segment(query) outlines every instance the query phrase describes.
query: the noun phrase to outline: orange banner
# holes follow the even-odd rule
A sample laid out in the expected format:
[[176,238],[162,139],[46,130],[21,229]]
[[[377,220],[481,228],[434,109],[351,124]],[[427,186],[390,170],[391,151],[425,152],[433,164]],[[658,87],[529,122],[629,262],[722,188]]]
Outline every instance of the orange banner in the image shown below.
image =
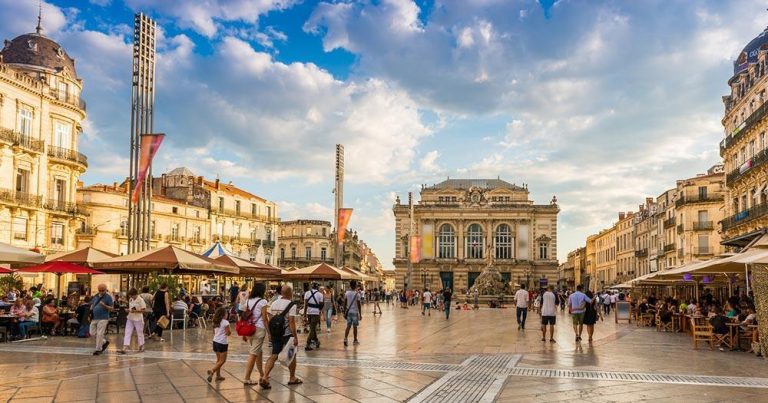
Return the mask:
[[410,263],[419,263],[421,259],[422,245],[422,240],[421,236],[415,235],[410,237]]
[[354,209],[348,208],[339,208],[338,213],[338,218],[337,241],[338,245],[342,245],[346,234],[347,227],[351,218],[352,213]]
[[153,159],[159,148],[165,136],[164,134],[142,134],[141,139],[139,161],[139,170],[132,196],[131,202],[135,205],[138,201],[141,187],[145,180]]

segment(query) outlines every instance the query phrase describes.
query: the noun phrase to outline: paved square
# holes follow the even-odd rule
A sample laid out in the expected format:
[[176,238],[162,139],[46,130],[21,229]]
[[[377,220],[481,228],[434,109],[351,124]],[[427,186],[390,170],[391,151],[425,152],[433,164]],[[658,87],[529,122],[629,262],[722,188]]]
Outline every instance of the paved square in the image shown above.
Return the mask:
[[235,336],[230,338],[230,357],[222,372],[227,380],[207,384],[204,373],[212,365],[211,330],[195,329],[174,332],[173,342],[147,342],[147,352],[122,356],[113,352],[121,337],[110,333],[110,353],[99,357],[92,356],[92,340],[63,337],[0,345],[0,369],[4,375],[0,384],[0,400],[16,402],[72,402],[76,401],[121,402],[346,402],[392,402],[571,401],[614,402],[639,401],[768,401],[768,373],[765,361],[745,353],[693,350],[689,337],[678,333],[661,333],[653,329],[606,322],[597,323],[594,343],[575,343],[568,316],[560,313],[556,335],[557,343],[541,343],[537,314],[529,315],[527,329],[518,332],[513,310],[454,311],[449,321],[439,314],[423,318],[417,309],[404,310],[389,305],[381,317],[365,316],[360,328],[361,345],[344,348],[342,325],[320,335],[323,348],[309,353],[300,350],[298,372],[305,384],[288,387],[288,371],[279,366],[272,375],[272,390],[242,385],[248,346]]

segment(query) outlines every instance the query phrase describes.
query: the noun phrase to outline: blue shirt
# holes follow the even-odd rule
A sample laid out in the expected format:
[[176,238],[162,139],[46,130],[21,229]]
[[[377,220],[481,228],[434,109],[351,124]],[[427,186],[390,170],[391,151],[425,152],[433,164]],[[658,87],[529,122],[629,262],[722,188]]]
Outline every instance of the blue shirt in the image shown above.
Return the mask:
[[585,312],[587,303],[592,303],[592,300],[583,293],[578,290],[569,296],[569,305],[571,308],[571,313],[577,314]]
[[109,320],[109,311],[100,304],[102,302],[109,307],[113,306],[113,299],[109,293],[105,293],[103,297],[101,295],[97,294],[93,297],[91,302],[92,310],[92,316],[93,320]]

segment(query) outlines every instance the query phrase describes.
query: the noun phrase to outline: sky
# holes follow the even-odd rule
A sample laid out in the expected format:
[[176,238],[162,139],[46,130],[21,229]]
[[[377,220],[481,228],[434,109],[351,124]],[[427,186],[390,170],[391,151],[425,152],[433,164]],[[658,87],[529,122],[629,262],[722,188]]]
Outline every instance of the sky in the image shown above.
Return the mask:
[[[153,166],[156,175],[182,165],[209,178],[217,177],[275,202],[282,220],[301,218],[333,220],[334,144],[344,144],[346,151],[345,205],[355,209],[350,225],[371,246],[386,267],[392,267],[395,242],[392,206],[396,197],[448,178],[501,178],[513,183],[527,183],[534,202],[546,205],[555,194],[560,202],[558,256],[563,261],[568,251],[583,245],[586,236],[612,224],[618,212],[636,210],[643,200],[674,186],[675,180],[694,176],[720,161],[717,145],[723,136],[721,95],[726,95],[735,57],[768,23],[765,2],[682,1],[456,0],[50,0],[43,2],[43,33],[59,42],[76,61],[77,73],[83,80],[88,115],[78,148],[89,157],[89,169],[81,179],[87,184],[111,183],[127,176],[130,105],[130,80],[133,13],[141,11],[156,19],[159,28],[155,128],[168,134]],[[38,0],[0,0],[0,37],[7,39],[35,30]]]

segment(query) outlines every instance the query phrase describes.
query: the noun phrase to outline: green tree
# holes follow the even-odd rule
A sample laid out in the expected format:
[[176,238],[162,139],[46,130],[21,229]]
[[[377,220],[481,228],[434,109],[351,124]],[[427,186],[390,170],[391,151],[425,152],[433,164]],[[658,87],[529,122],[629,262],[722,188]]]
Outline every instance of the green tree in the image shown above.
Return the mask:
[[11,273],[11,274],[0,276],[0,290],[4,296],[10,291],[14,289],[19,290],[23,289],[23,281],[20,275],[16,273]]
[[153,293],[159,289],[161,283],[166,283],[168,287],[168,291],[172,297],[177,295],[181,288],[181,283],[178,276],[174,275],[166,275],[158,274],[152,273],[154,274],[150,274],[147,286],[149,287],[151,292]]

